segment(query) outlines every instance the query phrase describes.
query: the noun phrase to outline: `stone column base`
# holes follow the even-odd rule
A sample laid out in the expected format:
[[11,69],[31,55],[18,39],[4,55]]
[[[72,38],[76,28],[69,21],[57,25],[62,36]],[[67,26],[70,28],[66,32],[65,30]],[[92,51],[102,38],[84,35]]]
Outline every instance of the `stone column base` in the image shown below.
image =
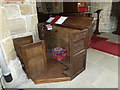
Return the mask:
[[2,81],[3,80],[4,87],[7,88],[16,88],[21,85],[28,81],[27,75],[26,74],[23,70],[21,64],[19,60],[19,58],[14,59],[16,60],[12,60],[10,61],[8,66],[10,70],[13,80],[11,82],[7,83],[3,77]]

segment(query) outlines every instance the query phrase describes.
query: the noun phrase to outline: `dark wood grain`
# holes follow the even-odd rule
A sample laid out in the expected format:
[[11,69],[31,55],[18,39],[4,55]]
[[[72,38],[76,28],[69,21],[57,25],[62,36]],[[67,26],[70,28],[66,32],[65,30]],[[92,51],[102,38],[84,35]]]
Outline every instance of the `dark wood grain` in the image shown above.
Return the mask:
[[[83,17],[85,18],[78,17],[74,18],[73,16],[69,16],[72,17],[66,21],[62,25],[58,25],[52,24],[53,28],[51,31],[44,31],[44,34],[45,44],[44,41],[40,42],[33,43],[31,36],[26,38],[27,37],[15,39],[14,42],[15,47],[17,54],[22,60],[21,60],[25,66],[26,74],[27,72],[28,77],[32,79],[34,83],[46,83],[55,82],[72,80],[74,78],[80,73],[85,70],[86,64],[86,56],[88,45],[88,44],[93,33],[92,30],[92,18]],[[54,48],[56,47],[61,47],[67,50],[67,58],[66,58],[62,61],[58,61],[51,57],[50,49]],[[74,21],[77,20],[79,21]]]
[[51,58],[49,58],[47,59],[48,65],[48,69],[44,72],[38,75],[34,78],[31,79],[37,84],[38,83],[46,83],[55,82],[66,81],[70,80],[70,77],[64,75],[66,74],[63,73],[64,71],[67,67],[66,66]]
[[19,38],[12,40],[14,41],[15,49],[17,53],[17,54],[20,58],[21,61],[24,66],[24,68],[29,78],[35,77],[37,75],[45,70],[46,70],[47,64],[46,59],[46,55],[45,50],[46,52],[45,48],[44,41],[38,41],[40,42],[33,43],[32,36],[28,36],[26,37]]
[[88,29],[84,29],[80,30],[71,28],[62,27],[57,25],[53,25],[53,30],[51,31],[46,31],[45,36],[45,42],[48,44],[46,45],[48,49],[51,49],[55,47],[59,47],[58,46],[63,48],[67,50],[67,58],[65,60],[61,61],[58,62],[64,65],[68,67],[62,72],[67,76],[71,78],[71,79],[75,77],[73,76],[79,75],[77,74],[84,70],[85,70],[86,56],[86,52],[87,46],[86,46],[88,41],[85,41],[89,38],[87,37],[88,33]]

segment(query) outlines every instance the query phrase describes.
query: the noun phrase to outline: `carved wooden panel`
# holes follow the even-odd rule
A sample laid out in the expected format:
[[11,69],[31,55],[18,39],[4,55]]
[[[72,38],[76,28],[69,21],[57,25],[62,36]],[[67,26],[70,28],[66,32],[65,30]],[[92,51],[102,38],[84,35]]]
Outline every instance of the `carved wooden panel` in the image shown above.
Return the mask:
[[87,37],[87,33],[88,29],[82,30],[73,29],[69,28],[62,27],[55,25],[53,25],[53,30],[51,31],[46,31],[45,40],[47,44],[46,43],[47,47],[47,48],[51,49],[52,48],[58,47],[58,46],[63,48],[67,50],[67,56],[69,59],[67,63],[66,63],[64,59],[62,63],[65,63],[66,66],[68,66],[68,69],[64,72],[66,75],[71,77],[71,78],[75,77],[73,76],[77,74],[75,73],[78,73],[84,70],[85,69],[86,51],[85,44],[86,46],[86,41],[85,41]]
[[74,77],[75,76],[83,70],[85,69],[86,57],[86,51],[84,50],[82,51],[81,51],[75,54],[71,57],[70,64],[71,62],[70,73],[71,74],[70,77],[71,75],[73,79]]

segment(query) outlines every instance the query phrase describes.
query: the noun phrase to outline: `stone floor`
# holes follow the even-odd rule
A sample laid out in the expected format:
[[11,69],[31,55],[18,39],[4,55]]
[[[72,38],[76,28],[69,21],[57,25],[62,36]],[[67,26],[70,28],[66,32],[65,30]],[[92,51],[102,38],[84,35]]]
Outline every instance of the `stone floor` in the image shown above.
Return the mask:
[[[54,83],[37,84],[35,85],[30,79],[23,84],[18,86],[17,88],[118,88],[118,57],[113,55],[109,54],[96,50],[89,48],[87,54],[87,63],[86,70],[84,71],[80,74],[74,79],[71,81],[60,82]],[[118,37],[117,35],[113,35],[110,33],[103,33],[99,36],[109,38],[108,42],[109,41],[110,41],[118,43]]]

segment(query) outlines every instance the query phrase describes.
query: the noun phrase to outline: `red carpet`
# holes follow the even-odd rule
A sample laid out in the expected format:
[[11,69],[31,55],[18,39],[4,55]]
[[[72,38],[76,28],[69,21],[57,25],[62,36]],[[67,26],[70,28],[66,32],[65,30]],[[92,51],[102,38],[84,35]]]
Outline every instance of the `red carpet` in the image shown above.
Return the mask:
[[[91,40],[90,46],[89,47],[97,50],[102,51],[113,55],[120,56],[120,53],[119,52],[120,51],[118,48],[118,47],[120,47],[120,44],[114,43],[105,40],[107,40],[107,38],[102,38],[103,37],[93,36]],[[119,51],[118,50],[119,50]]]
[[102,41],[108,40],[109,39],[97,36],[92,36],[89,47],[93,46],[93,45]]

